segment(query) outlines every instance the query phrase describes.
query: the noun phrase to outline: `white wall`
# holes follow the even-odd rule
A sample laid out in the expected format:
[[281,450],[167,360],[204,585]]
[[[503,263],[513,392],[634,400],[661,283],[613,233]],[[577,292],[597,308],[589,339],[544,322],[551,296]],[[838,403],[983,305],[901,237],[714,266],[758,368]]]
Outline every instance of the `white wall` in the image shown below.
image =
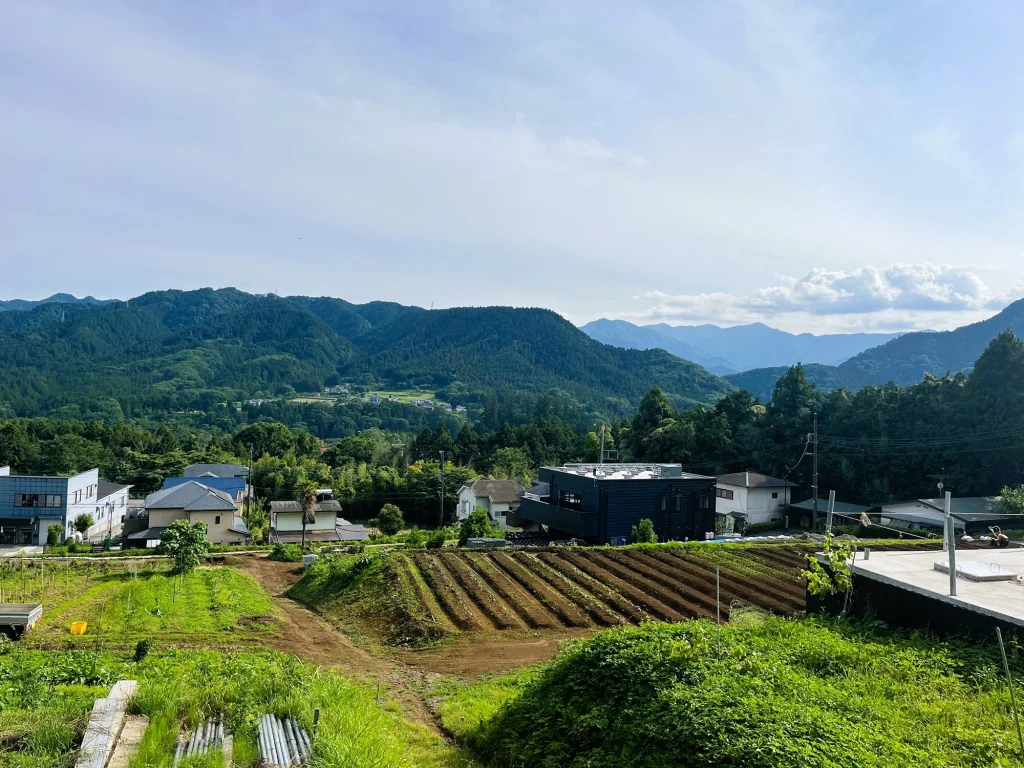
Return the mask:
[[[71,537],[74,532],[74,521],[79,515],[86,514],[91,515],[96,523],[96,511],[97,491],[99,482],[98,469],[93,469],[67,479],[66,517],[66,536]],[[75,504],[76,492],[79,496],[79,501]]]
[[734,496],[732,500],[720,497],[716,498],[716,514],[728,514],[733,511],[745,513],[748,525],[773,522],[785,522],[785,508],[790,502],[790,487],[764,488],[748,488],[718,483],[717,488],[733,491]]
[[[221,511],[204,511],[187,513],[181,509],[151,509],[149,513],[149,527],[167,527],[177,520],[186,519],[191,523],[202,522],[207,525],[207,539],[213,543],[244,543],[244,535],[229,531],[236,513],[229,510]],[[219,516],[220,522],[216,522]]]
[[96,541],[102,541],[109,534],[115,538],[120,535],[122,528],[122,517],[126,517],[128,513],[128,488],[111,495],[99,503],[94,498],[91,513],[95,523],[85,534],[85,540]]
[[458,498],[457,520],[462,522],[479,506],[487,511],[490,519],[504,530],[508,530],[507,515],[511,511],[519,508],[520,502],[512,502],[492,503],[487,496],[477,498],[471,487],[467,486],[460,491]]
[[[300,532],[302,528],[302,512],[288,512],[286,513],[275,513],[272,527],[278,532]],[[315,523],[306,525],[306,531],[334,530],[337,523],[336,512],[317,512]]]

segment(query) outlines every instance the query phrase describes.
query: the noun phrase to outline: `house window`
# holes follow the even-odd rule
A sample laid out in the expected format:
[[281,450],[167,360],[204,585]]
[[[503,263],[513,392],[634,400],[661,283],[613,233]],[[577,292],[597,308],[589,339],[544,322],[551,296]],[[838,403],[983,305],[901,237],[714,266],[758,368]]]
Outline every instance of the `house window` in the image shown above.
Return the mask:
[[698,509],[709,509],[709,497],[706,495],[699,495],[698,498]]
[[734,499],[734,491],[725,489],[716,489],[716,496],[723,499],[732,500]]
[[217,515],[216,517],[215,515],[215,525],[219,525],[221,522],[221,516]]
[[773,492],[772,495],[773,500],[778,498],[778,492]]
[[560,507],[577,511],[581,508],[582,500],[582,496],[579,494],[563,491],[559,491],[559,505]]
[[667,509],[667,500],[664,496],[661,499],[661,510],[664,511]]
[[41,506],[40,501],[40,494],[15,494],[15,507],[36,507]]
[[58,494],[48,494],[46,497],[46,507],[57,508],[62,507],[63,499],[62,495]]
[[677,512],[681,510],[682,506],[682,496],[676,494],[675,499],[675,509]]

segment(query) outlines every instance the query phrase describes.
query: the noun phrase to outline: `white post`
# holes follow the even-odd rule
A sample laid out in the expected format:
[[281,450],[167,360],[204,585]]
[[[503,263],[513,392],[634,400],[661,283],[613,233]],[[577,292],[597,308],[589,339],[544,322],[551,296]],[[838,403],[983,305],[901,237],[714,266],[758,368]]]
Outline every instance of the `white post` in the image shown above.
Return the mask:
[[948,550],[949,560],[948,565],[949,569],[950,589],[950,596],[957,596],[955,553],[954,521],[952,517],[948,517],[946,522],[949,544]]
[[826,519],[825,536],[830,536],[832,531],[833,517],[835,501],[835,491],[831,490],[829,493],[829,498]]
[[943,537],[943,551],[947,551],[949,548],[949,543],[953,538],[953,534],[947,534],[948,522],[951,517],[951,492],[947,491],[944,496],[944,514]]

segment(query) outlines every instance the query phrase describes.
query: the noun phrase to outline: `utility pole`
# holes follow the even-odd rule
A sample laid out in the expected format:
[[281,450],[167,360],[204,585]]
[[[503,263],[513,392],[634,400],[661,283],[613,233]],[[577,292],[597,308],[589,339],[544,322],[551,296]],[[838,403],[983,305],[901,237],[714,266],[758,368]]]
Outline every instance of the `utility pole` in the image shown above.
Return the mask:
[[250,443],[248,447],[249,453],[249,457],[248,474],[246,480],[246,520],[247,524],[251,520],[252,504],[252,477],[253,449]]
[[813,466],[812,495],[813,501],[812,524],[812,531],[816,530],[816,524],[818,516],[818,430],[817,413],[815,412],[813,418]]
[[601,427],[600,444],[600,456],[599,463],[602,464],[604,463],[605,451],[605,426],[603,423]]
[[446,451],[442,450],[440,452],[440,489],[439,493],[440,501],[440,506],[439,527],[443,527],[444,523],[444,508],[445,488],[444,483],[445,461],[444,455]]

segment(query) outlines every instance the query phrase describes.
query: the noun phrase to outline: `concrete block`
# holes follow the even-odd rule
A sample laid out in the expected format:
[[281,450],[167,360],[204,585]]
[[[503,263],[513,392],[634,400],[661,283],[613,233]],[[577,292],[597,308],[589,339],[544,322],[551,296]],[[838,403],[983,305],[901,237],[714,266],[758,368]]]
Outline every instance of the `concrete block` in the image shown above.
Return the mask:
[[125,720],[121,733],[109,762],[107,768],[128,768],[131,759],[137,752],[141,744],[145,731],[149,724],[149,718],[145,716],[128,716]]

